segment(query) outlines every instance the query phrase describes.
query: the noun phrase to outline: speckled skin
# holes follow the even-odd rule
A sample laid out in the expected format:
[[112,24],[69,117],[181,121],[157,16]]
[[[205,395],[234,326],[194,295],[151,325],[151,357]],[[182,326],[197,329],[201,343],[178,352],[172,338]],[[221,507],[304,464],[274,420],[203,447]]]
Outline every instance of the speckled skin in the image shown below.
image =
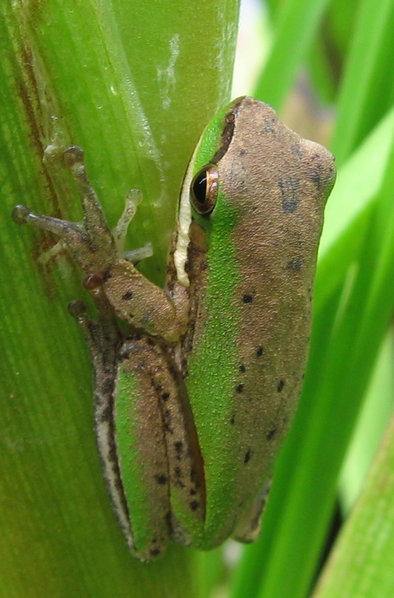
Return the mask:
[[[81,192],[84,215],[83,227],[35,214],[21,205],[15,209],[14,218],[57,233],[85,273],[85,283],[99,311],[99,321],[91,322],[80,305],[73,309],[91,351],[95,377],[96,431],[104,475],[122,531],[136,556],[145,562],[160,556],[169,537],[182,544],[209,550],[232,534],[244,542],[255,539],[275,457],[298,398],[305,365],[310,329],[312,287],[325,201],[335,180],[333,157],[320,145],[304,140],[286,127],[269,106],[248,97],[233,101],[223,118],[214,120],[201,139],[210,139],[208,149],[196,154],[192,169],[196,174],[208,161],[219,184],[209,211],[202,215],[193,209],[185,265],[187,284],[182,280],[172,258],[181,244],[179,234],[169,258],[167,289],[160,289],[141,275],[130,262],[121,257],[84,170],[81,149],[74,147],[66,151],[66,161]],[[131,325],[126,335],[119,332],[114,313]]]
[[[232,533],[243,512],[264,485],[296,405],[304,373],[310,330],[312,291],[318,243],[322,227],[324,206],[335,179],[335,169],[332,155],[320,145],[301,138],[282,123],[271,107],[249,97],[233,104],[234,120],[233,134],[224,154],[217,163],[219,190],[215,211],[192,224],[189,267],[190,291],[194,328],[190,328],[184,341],[189,357],[185,374],[205,466],[205,481],[207,490],[206,529],[201,534],[201,546],[217,542]],[[222,270],[233,256],[233,278],[237,281],[225,304],[219,307],[223,293]],[[251,523],[238,538],[247,541],[254,537],[259,518],[252,509]],[[217,235],[220,239],[220,251],[227,243],[231,248],[218,266],[218,246],[212,253],[212,244]],[[233,229],[221,231],[223,210],[235,214]],[[218,384],[218,371],[227,371],[225,379]],[[233,347],[237,350],[228,365]],[[194,381],[188,386],[189,375]],[[207,323],[213,321],[207,333]],[[200,351],[198,363],[194,357]]]

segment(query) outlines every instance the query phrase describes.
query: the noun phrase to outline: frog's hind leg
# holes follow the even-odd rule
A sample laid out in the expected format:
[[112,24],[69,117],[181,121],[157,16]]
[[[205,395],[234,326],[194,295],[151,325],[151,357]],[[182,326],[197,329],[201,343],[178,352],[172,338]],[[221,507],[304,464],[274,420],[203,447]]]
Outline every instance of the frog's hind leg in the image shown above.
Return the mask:
[[99,317],[96,321],[88,316],[85,303],[79,300],[72,301],[68,307],[69,312],[76,320],[82,332],[90,352],[95,372],[97,378],[97,369],[102,373],[107,369],[111,369],[111,364],[115,363],[117,356],[117,351],[122,339],[113,311],[106,298],[101,288],[94,292],[95,303],[99,313]]
[[96,438],[103,474],[119,524],[129,546],[133,549],[133,540],[130,526],[127,503],[123,492],[119,491],[121,476],[117,457],[114,424],[114,399],[118,354],[121,338],[110,313],[102,313],[98,320],[91,319],[87,314],[85,304],[81,301],[73,301],[69,306],[69,311],[79,325],[90,351],[94,374],[94,405]]

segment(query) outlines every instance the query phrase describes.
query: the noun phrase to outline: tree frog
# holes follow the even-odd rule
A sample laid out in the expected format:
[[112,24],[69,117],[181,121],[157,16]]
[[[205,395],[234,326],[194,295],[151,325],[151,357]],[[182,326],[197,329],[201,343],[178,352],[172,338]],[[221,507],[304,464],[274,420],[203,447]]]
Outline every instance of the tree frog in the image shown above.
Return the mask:
[[[133,553],[142,561],[152,561],[164,551],[169,538],[183,545],[205,550],[215,547],[231,536],[248,543],[258,536],[262,510],[268,491],[273,462],[290,422],[300,392],[310,333],[312,290],[318,244],[322,226],[324,206],[335,179],[334,157],[319,144],[303,139],[283,124],[270,106],[249,97],[241,97],[222,110],[205,129],[191,159],[180,196],[176,231],[168,260],[168,275],[165,289],[159,288],[138,272],[132,256],[123,253],[123,244],[128,224],[140,199],[137,190],[131,193],[118,226],[111,232],[84,168],[82,149],[73,145],[63,155],[82,197],[83,223],[74,223],[36,214],[22,205],[14,208],[14,219],[55,233],[84,272],[84,282],[98,309],[98,319],[90,320],[81,301],[72,303],[70,310],[81,326],[92,356],[95,384],[95,427],[104,476],[121,529]],[[118,317],[129,324],[125,333],[118,325]]]

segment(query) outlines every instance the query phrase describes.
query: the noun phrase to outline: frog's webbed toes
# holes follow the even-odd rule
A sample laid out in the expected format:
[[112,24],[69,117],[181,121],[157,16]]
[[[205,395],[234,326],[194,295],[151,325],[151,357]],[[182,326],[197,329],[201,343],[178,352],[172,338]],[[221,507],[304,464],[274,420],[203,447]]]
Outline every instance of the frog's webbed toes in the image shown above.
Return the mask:
[[29,222],[29,218],[33,213],[26,206],[19,204],[13,208],[12,215],[13,220],[18,224],[24,224]]
[[103,272],[116,258],[112,236],[104,231],[103,235],[92,236],[91,231],[87,229],[85,223],[72,222],[56,218],[35,213],[24,205],[16,205],[12,213],[12,217],[17,224],[27,224],[52,233],[59,238],[59,242],[40,257],[40,261],[45,263],[62,252],[65,248],[86,275],[96,272]]
[[124,209],[115,228],[111,231],[108,226],[100,203],[86,173],[83,156],[83,150],[77,146],[72,146],[64,151],[64,161],[71,173],[81,195],[84,217],[83,224],[94,252],[102,256],[102,262],[109,264],[114,262],[119,257],[124,257],[135,264],[143,258],[152,256],[152,250],[150,244],[140,249],[125,253],[124,247],[129,225],[134,217],[137,207],[143,199],[142,192],[137,189],[131,189],[126,197]]
[[68,310],[70,314],[77,322],[80,327],[89,347],[92,352],[97,343],[95,340],[97,335],[96,331],[97,323],[88,316],[86,304],[80,300],[75,300],[70,302],[68,306]]

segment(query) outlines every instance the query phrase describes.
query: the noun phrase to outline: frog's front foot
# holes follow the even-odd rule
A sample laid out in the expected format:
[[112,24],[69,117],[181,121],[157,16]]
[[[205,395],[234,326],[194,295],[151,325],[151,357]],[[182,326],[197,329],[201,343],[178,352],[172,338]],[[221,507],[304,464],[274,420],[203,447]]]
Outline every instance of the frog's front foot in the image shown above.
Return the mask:
[[[128,226],[136,211],[136,207],[141,200],[141,193],[137,190],[130,191],[126,201],[125,208],[114,231],[110,230],[100,203],[87,175],[84,163],[83,150],[77,146],[71,146],[65,150],[63,156],[65,164],[69,169],[80,193],[83,211],[83,222],[72,222],[35,213],[24,205],[17,205],[12,212],[13,220],[19,224],[29,224],[38,228],[51,232],[59,237],[60,243],[60,249],[66,248],[87,277],[94,275],[102,277],[105,273],[122,255]],[[137,251],[136,256],[126,254],[126,258],[135,261],[151,255],[151,248],[147,246]]]

